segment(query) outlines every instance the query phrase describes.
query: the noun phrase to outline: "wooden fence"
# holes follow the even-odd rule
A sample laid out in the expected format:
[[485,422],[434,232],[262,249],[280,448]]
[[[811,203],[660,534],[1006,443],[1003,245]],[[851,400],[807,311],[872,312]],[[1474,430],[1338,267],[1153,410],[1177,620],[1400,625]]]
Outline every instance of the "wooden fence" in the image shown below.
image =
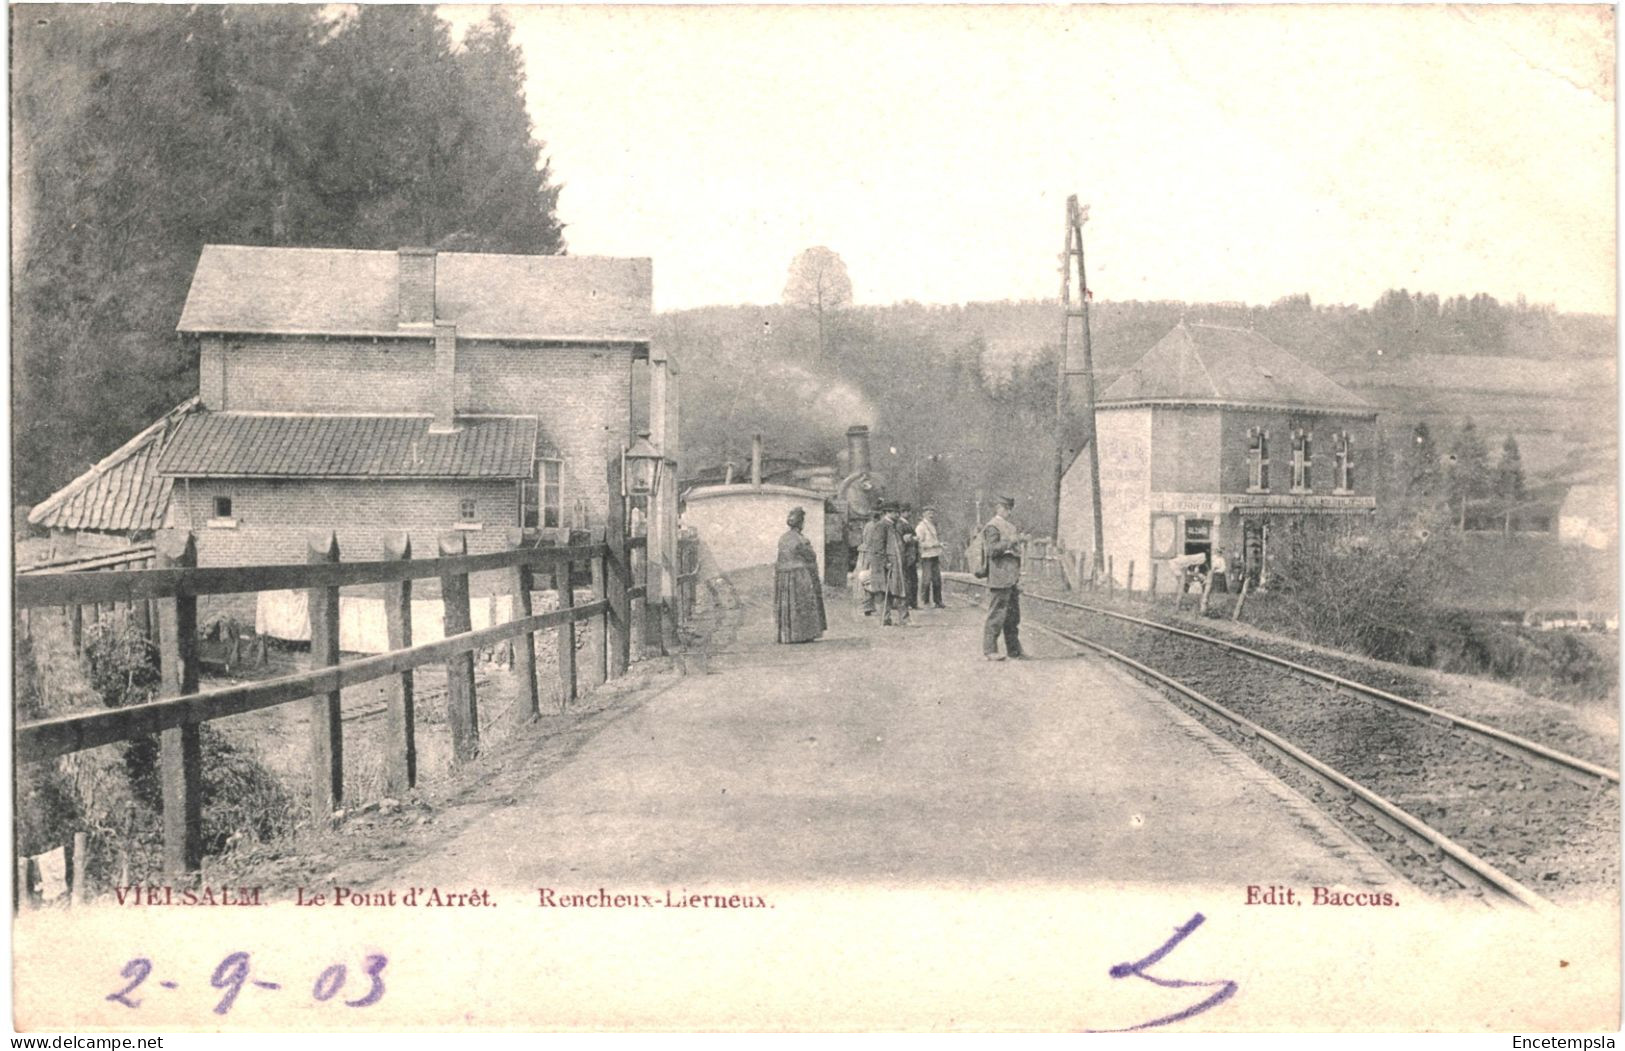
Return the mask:
[[[152,567],[157,556],[156,549],[151,545],[139,545],[117,551],[91,554],[50,561],[19,569],[18,577],[45,574],[140,570]],[[107,614],[126,615],[134,620],[145,634],[151,635],[152,625],[156,623],[157,611],[153,600],[140,599],[122,603],[115,601],[65,604],[61,610],[71,644],[75,651],[83,650],[84,626],[87,619],[94,625]],[[20,607],[16,627],[23,638],[30,638],[32,630],[32,610]]]
[[[467,555],[465,533],[442,535],[436,558],[415,559],[405,533],[386,542],[383,560],[342,562],[333,533],[312,534],[305,564],[198,569],[195,539],[189,531],[163,530],[154,541],[156,568],[114,572],[43,572],[16,576],[14,593],[19,619],[28,609],[152,601],[157,608],[161,680],[159,698],[151,703],[44,720],[15,727],[15,754],[18,761],[45,760],[104,745],[159,734],[166,870],[176,877],[200,870],[202,858],[202,722],[304,700],[311,706],[312,813],[329,814],[343,802],[343,747],[340,690],[380,678],[388,681],[386,781],[392,791],[404,791],[417,781],[412,668],[444,661],[448,680],[446,704],[455,762],[467,762],[479,751],[479,717],[474,674],[474,651],[513,640],[520,712],[539,713],[535,634],[557,627],[560,704],[568,705],[583,684],[590,688],[623,674],[642,639],[660,640],[659,608],[645,612],[648,578],[645,537],[628,538],[613,520],[604,541],[566,547],[537,547],[519,530],[510,531],[508,551]],[[198,596],[304,588],[310,613],[312,671],[252,683],[199,691]],[[342,661],[338,644],[340,588],[381,585],[391,650],[374,656]],[[508,572],[514,604],[512,621],[471,630],[470,573]],[[445,638],[437,643],[412,644],[412,581],[437,578],[443,597]],[[570,571],[583,562],[591,567],[592,600],[575,605]],[[557,591],[557,610],[533,615],[532,592],[540,586]],[[574,623],[588,623],[584,666],[577,668]]]

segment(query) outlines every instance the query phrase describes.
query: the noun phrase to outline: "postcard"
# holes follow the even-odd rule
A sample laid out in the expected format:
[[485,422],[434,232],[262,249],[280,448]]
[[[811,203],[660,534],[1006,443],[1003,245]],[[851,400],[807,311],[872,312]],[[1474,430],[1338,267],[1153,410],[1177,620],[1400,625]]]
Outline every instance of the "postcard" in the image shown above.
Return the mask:
[[1604,6],[654,7],[18,4],[11,7],[13,1027],[20,1033],[507,1031],[1611,1033],[1620,1027],[1619,592],[1614,10]]

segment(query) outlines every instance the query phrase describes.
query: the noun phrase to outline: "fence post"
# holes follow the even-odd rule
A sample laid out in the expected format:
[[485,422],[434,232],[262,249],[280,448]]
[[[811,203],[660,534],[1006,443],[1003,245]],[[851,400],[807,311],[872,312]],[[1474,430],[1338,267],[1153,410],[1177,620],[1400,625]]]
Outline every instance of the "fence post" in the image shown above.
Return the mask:
[[1107,560],[1107,585],[1108,595],[1115,596],[1115,573],[1113,557],[1108,555]]
[[1243,605],[1250,583],[1250,574],[1243,573],[1242,584],[1238,593],[1231,617],[1232,621],[1238,621],[1242,611]]
[[[386,786],[390,793],[398,794],[415,786],[416,768],[415,723],[415,687],[413,670],[409,669],[387,680],[387,737],[385,749]],[[412,580],[397,581],[382,585],[386,620],[387,644],[392,651],[412,647]],[[400,531],[385,538],[384,559],[394,561],[411,559],[410,535]]]
[[1150,582],[1149,599],[1154,601],[1156,597],[1157,591],[1159,571],[1159,562],[1154,557],[1150,564]]
[[[586,670],[588,687],[593,688],[603,684],[606,680],[608,641],[607,625],[609,617],[608,611],[593,616],[587,621],[586,644]],[[590,564],[592,595],[592,602],[606,601],[607,593],[604,547],[600,544],[598,553],[592,559]]]
[[83,607],[77,603],[67,607],[67,616],[69,627],[70,641],[72,648],[75,652],[81,652],[83,645]]
[[[571,621],[559,625],[556,636],[558,655],[560,710],[567,707],[577,698],[575,632],[575,623]],[[573,583],[571,579],[572,563],[568,561],[556,562],[553,569],[553,582],[557,597],[556,608],[562,611],[572,609],[574,605]]]
[[613,679],[624,675],[629,662],[630,628],[627,591],[629,578],[626,520],[621,482],[621,463],[619,455],[611,458],[608,465],[610,506],[607,521],[604,558],[606,597],[609,603],[607,659],[607,677]]
[[[646,621],[647,599],[631,598],[629,602],[628,617],[629,659],[642,660],[646,655],[647,626]],[[627,553],[628,587],[634,586],[641,580],[646,581],[647,549],[629,549]]]
[[[447,659],[447,720],[451,731],[454,763],[469,762],[477,756],[479,739],[477,705],[474,680],[474,654],[472,650],[456,654]],[[448,638],[471,631],[470,584],[467,572],[448,572],[441,575],[444,635]],[[466,537],[461,531],[442,534],[439,541],[439,554],[442,559],[466,556]]]
[[[160,772],[162,785],[165,871],[173,878],[182,878],[201,869],[202,857],[202,765],[200,724],[190,722],[161,731]],[[184,696],[198,692],[197,601],[193,595],[179,595],[159,600],[161,697]],[[161,530],[155,539],[158,568],[192,568],[197,561],[195,540],[189,531]]]
[[[311,733],[309,762],[312,785],[312,815],[319,822],[341,806],[343,794],[341,691],[335,690],[313,695],[309,702]],[[335,586],[308,588],[306,593],[310,626],[311,662],[314,670],[339,664],[340,590]],[[336,563],[341,559],[336,535],[330,530],[316,530],[308,535],[306,562],[312,565]]]
[[[528,631],[512,640],[514,657],[513,673],[516,677],[519,692],[517,701],[520,712],[534,719],[540,715],[536,668],[536,641],[534,633]],[[532,592],[534,585],[534,574],[531,564],[521,563],[514,568],[513,578],[514,596],[513,616],[516,621],[532,616]],[[524,530],[512,527],[508,533],[509,547],[521,551],[525,545]]]
[[1135,569],[1135,562],[1131,559],[1128,564],[1126,583],[1126,590],[1132,598]]

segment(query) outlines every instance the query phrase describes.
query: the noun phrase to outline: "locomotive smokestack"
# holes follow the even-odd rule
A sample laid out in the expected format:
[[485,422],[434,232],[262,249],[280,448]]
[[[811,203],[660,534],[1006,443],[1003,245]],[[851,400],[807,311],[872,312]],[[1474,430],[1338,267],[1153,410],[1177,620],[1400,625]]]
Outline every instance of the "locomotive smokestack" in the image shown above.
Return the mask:
[[751,471],[750,475],[751,485],[755,488],[760,488],[762,483],[762,469],[763,447],[762,435],[758,434],[753,435],[751,457]]
[[856,425],[849,428],[847,432],[849,457],[849,473],[868,472],[871,468],[870,458],[869,431],[868,426]]

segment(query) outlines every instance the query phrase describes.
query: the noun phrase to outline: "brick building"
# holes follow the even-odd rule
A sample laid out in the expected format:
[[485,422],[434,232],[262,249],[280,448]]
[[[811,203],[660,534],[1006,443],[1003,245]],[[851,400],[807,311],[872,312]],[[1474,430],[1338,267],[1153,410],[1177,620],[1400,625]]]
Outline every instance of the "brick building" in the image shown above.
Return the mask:
[[[1096,403],[1104,545],[1118,586],[1127,586],[1132,563],[1136,590],[1149,587],[1155,561],[1159,588],[1174,588],[1177,575],[1167,561],[1179,556],[1224,554],[1231,571],[1245,571],[1256,583],[1267,564],[1271,524],[1353,514],[1368,515],[1375,510],[1376,410],[1254,331],[1182,322],[1103,392]],[[1063,477],[1059,537],[1070,550],[1093,553],[1094,527],[1088,456],[1076,459]]]
[[630,438],[633,361],[647,358],[653,309],[649,260],[540,256],[207,246],[201,256],[177,329],[198,343],[201,411],[184,417],[157,466],[176,485],[171,524],[196,530],[203,565],[300,561],[309,529],[332,527],[347,557],[375,556],[388,532],[409,529],[416,552],[433,554],[438,533],[466,530],[471,552],[496,549],[507,527],[530,524],[565,540],[570,529],[602,529],[611,502],[605,467]]
[[[177,328],[198,349],[198,398],[147,431],[120,460],[82,478],[40,506],[59,509],[106,497],[110,477],[138,472],[152,495],[146,518],[195,531],[202,566],[303,562],[310,531],[333,529],[345,560],[381,558],[386,535],[408,530],[416,557],[433,557],[442,533],[462,531],[472,554],[502,548],[510,526],[535,526],[545,539],[567,541],[572,530],[600,531],[621,497],[609,491],[608,464],[632,440],[634,363],[651,360],[652,269],[649,259],[447,253],[408,247],[398,252],[210,245],[203,249]],[[651,424],[675,431],[675,392],[662,357],[658,376],[651,370]],[[659,446],[675,457],[675,441]]]

